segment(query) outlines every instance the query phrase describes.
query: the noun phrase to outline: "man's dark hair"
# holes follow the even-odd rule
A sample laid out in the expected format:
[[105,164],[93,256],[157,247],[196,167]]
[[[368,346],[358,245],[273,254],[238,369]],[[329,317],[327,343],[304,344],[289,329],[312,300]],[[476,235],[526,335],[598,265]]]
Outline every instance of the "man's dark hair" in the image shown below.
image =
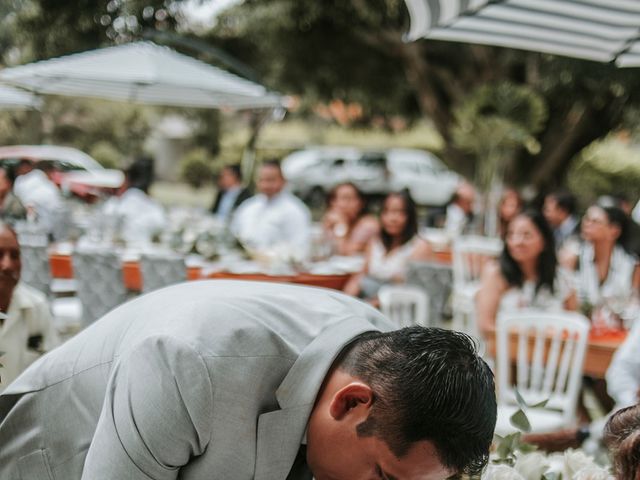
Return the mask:
[[548,195],[556,201],[558,207],[566,212],[570,215],[573,215],[576,211],[577,205],[576,198],[571,192],[564,190],[554,192]]
[[619,410],[610,417],[604,429],[603,441],[609,450],[612,460],[613,468],[616,478],[625,479],[636,479],[640,473],[640,404],[624,408]]
[[[555,248],[555,240],[553,231],[548,223],[542,213],[537,210],[529,209],[517,215],[526,217],[533,223],[543,238],[544,246],[542,251],[539,255],[536,264],[538,278],[536,286],[536,293],[541,287],[546,286],[553,294],[556,271],[558,264]],[[514,260],[509,251],[507,242],[506,241],[504,247],[499,259],[500,270],[509,285],[512,286],[523,287],[524,275],[517,262]]]
[[281,166],[280,161],[272,158],[273,159],[267,159],[262,162],[262,167],[269,167],[277,169],[279,172],[281,177],[284,177]]
[[[404,209],[407,219],[406,224],[401,234],[401,244],[404,245],[416,235],[417,231],[417,213],[416,206],[409,192],[406,189],[399,192],[392,192],[387,195],[383,203],[383,211],[386,202],[389,198],[394,197],[400,198],[403,201]],[[380,237],[386,251],[389,251],[393,245],[393,238],[387,233],[383,227],[380,232]]]
[[397,457],[404,457],[414,442],[427,441],[433,442],[442,465],[459,473],[479,474],[487,463],[496,421],[497,411],[493,374],[488,366],[477,354],[475,342],[464,333],[434,328],[426,328],[417,326],[386,333],[370,332],[358,336],[341,355],[337,362],[338,368],[367,383],[374,391],[374,401],[367,419],[356,427],[359,436],[376,436],[382,439]]
[[223,169],[225,169],[232,173],[240,183],[242,180],[242,175],[241,166],[238,164],[230,164],[224,166]]
[[0,170],[4,171],[7,181],[12,187],[15,181],[16,177],[15,167],[12,165],[7,164],[7,165],[0,166]]
[[141,156],[136,159],[126,171],[126,176],[129,183],[129,187],[139,189],[146,193],[147,193],[153,181],[154,172],[153,171],[153,159],[149,156]]

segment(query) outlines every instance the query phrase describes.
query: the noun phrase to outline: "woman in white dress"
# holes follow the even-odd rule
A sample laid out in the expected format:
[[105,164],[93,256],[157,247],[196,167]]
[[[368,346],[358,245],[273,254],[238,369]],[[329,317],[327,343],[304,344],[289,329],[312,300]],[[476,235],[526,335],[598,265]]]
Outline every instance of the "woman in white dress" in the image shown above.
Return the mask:
[[409,260],[425,260],[429,255],[431,251],[429,244],[417,235],[417,215],[415,205],[409,194],[403,191],[398,193],[391,193],[385,198],[380,216],[381,229],[379,234],[369,241],[366,250],[366,262],[362,272],[352,277],[343,290],[349,294],[367,299],[373,304],[377,303],[377,292],[383,284],[400,283],[404,281]]
[[568,259],[568,265],[576,271],[578,299],[582,309],[586,311],[596,307],[606,306],[618,316],[632,300],[636,298],[640,284],[640,271],[637,257],[626,247],[629,217],[618,207],[603,207],[595,205],[589,207],[582,220],[581,227],[581,235],[584,241],[578,252]]
[[479,290],[476,296],[478,326],[483,333],[489,332],[495,329],[496,316],[499,312],[527,308],[533,308],[550,311],[565,310],[575,310],[577,306],[576,296],[569,272],[559,266],[556,256],[553,232],[541,213],[537,211],[530,210],[518,214],[508,225],[505,244],[503,251],[498,259],[487,262],[482,271]]

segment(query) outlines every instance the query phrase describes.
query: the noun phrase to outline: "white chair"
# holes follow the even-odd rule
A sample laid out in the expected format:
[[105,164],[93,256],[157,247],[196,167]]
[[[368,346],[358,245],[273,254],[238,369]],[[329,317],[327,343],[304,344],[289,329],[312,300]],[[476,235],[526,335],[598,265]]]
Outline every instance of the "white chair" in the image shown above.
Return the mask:
[[406,285],[393,286],[385,285],[378,292],[381,312],[400,328],[416,325],[429,326],[429,299],[424,290],[416,286]]
[[127,300],[128,295],[123,280],[122,267],[120,259],[116,253],[111,251],[77,250],[72,256],[74,275],[77,281],[77,293],[82,305],[84,325],[90,324],[115,307]]
[[[516,428],[510,424],[510,417],[519,409],[516,397],[516,388],[526,403],[531,406],[547,400],[546,406],[525,410],[534,432],[543,433],[570,426],[575,423],[575,412],[580,390],[590,322],[580,314],[569,312],[548,313],[534,310],[524,310],[499,316],[496,333],[497,348],[496,352],[497,372],[498,408],[497,434],[504,435],[515,432]],[[513,345],[514,336],[518,343]]]
[[456,237],[452,249],[453,273],[452,304],[452,329],[461,331],[478,338],[479,334],[475,317],[475,296],[478,290],[481,271],[487,260],[498,256],[503,248],[501,239],[472,235]]
[[174,284],[186,281],[187,277],[186,267],[184,257],[176,254],[159,254],[143,253],[140,258],[140,265],[142,277],[142,283],[143,293],[145,293]]

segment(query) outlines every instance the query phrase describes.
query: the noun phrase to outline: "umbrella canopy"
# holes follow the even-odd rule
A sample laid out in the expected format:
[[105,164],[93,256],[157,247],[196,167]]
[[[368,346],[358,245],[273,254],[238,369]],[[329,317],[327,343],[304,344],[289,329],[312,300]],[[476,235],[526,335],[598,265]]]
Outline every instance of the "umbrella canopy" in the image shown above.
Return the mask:
[[40,99],[30,93],[18,89],[3,85],[0,85],[0,110],[10,110],[34,108],[39,108],[42,103]]
[[640,1],[636,0],[405,0],[411,16],[411,28],[407,35],[408,40],[423,38],[491,45],[542,52],[602,62],[615,62],[622,67],[640,66]]
[[124,45],[99,49],[1,70],[0,77],[2,81],[44,94],[91,97],[153,105],[207,108],[266,108],[282,106],[282,97],[268,91],[262,86],[165,47],[149,42],[137,42]]

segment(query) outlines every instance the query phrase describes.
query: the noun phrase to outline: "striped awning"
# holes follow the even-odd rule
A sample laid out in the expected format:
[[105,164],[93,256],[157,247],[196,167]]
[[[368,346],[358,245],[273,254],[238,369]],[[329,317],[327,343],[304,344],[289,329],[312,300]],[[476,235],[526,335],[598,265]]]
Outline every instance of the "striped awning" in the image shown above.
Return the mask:
[[411,17],[411,27],[406,37],[409,41],[423,38],[499,46],[547,53],[602,62],[613,62],[622,67],[640,67],[640,0],[405,0]]
[[154,105],[205,108],[223,108],[242,109],[279,107],[283,105],[283,97],[267,90],[264,86],[247,80],[165,47],[149,42],[137,42],[85,52],[0,70],[0,80],[42,94],[91,97]]
[[42,102],[39,98],[28,92],[4,85],[0,85],[0,110],[13,110],[39,108]]

